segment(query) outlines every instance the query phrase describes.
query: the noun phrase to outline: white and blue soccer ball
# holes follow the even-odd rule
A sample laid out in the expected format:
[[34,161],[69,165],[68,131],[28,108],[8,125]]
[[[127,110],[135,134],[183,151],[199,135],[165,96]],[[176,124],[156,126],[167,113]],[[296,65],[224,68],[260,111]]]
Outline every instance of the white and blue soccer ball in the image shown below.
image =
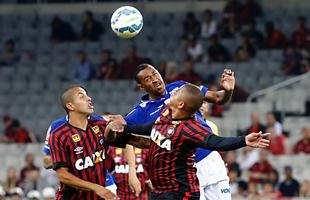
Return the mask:
[[140,12],[136,8],[129,6],[125,6],[118,8],[113,14],[111,18],[111,27],[114,32],[120,37],[125,38],[131,38],[135,36],[142,30],[143,24],[143,18]]

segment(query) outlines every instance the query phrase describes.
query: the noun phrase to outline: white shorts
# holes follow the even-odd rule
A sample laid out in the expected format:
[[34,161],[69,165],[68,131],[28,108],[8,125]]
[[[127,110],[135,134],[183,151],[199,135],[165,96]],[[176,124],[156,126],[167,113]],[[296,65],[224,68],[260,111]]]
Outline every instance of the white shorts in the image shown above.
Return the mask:
[[231,195],[229,183],[229,180],[224,180],[217,183],[209,185],[205,187],[201,187],[200,190],[200,200],[231,200]]

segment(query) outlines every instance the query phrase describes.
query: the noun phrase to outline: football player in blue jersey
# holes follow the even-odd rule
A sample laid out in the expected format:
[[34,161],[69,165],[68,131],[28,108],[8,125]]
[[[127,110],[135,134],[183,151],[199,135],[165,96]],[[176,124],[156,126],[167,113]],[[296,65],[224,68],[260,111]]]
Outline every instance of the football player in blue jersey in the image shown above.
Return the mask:
[[[148,64],[142,64],[137,67],[135,77],[138,87],[144,90],[147,94],[142,97],[140,103],[135,106],[134,108],[125,118],[128,125],[137,125],[152,122],[157,119],[165,105],[169,103],[171,94],[179,88],[188,83],[183,81],[178,81],[165,85],[165,84],[159,72],[152,66]],[[197,148],[195,155],[198,171],[197,175],[200,183],[201,200],[211,199],[230,200],[232,196],[227,192],[224,193],[220,191],[229,191],[229,181],[224,163],[218,152]],[[221,90],[217,91],[210,91],[204,86],[200,86],[200,90],[204,96],[205,101],[218,104],[224,104],[230,100],[235,86],[234,72],[228,69],[225,69],[222,75],[220,83]],[[129,183],[132,189],[137,193],[140,187],[136,174],[134,165],[129,164],[130,168],[129,175]],[[204,171],[206,171],[210,165],[215,168],[217,168],[219,173],[213,177],[206,177]],[[127,160],[135,160],[132,148],[127,148]],[[203,119],[200,112],[196,112],[196,118],[198,119],[213,132]],[[207,188],[212,188],[212,192],[206,192]],[[207,195],[212,193],[212,197]]]

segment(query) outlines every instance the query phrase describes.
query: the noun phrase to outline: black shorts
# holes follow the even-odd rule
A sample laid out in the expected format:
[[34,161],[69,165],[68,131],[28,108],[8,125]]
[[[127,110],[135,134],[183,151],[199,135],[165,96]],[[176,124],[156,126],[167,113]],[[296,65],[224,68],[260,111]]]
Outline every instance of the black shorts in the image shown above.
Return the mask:
[[151,200],[199,200],[200,196],[200,193],[198,192],[191,193],[189,192],[182,192],[174,191],[174,192],[156,193],[152,193],[151,196]]

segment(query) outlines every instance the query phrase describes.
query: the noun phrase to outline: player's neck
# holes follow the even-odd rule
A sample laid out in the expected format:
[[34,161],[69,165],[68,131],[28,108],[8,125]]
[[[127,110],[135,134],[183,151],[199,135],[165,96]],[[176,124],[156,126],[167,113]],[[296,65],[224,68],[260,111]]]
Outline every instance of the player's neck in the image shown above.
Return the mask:
[[172,110],[171,116],[172,114],[172,119],[186,119],[192,117],[189,115],[187,115],[189,114],[181,110],[172,111],[174,110]]
[[149,94],[149,100],[155,100],[160,98],[164,96],[164,94],[159,95],[155,95]]
[[69,124],[75,127],[80,129],[85,130],[87,129],[88,121],[88,120],[87,116],[80,114],[75,113],[71,113],[69,116]]

